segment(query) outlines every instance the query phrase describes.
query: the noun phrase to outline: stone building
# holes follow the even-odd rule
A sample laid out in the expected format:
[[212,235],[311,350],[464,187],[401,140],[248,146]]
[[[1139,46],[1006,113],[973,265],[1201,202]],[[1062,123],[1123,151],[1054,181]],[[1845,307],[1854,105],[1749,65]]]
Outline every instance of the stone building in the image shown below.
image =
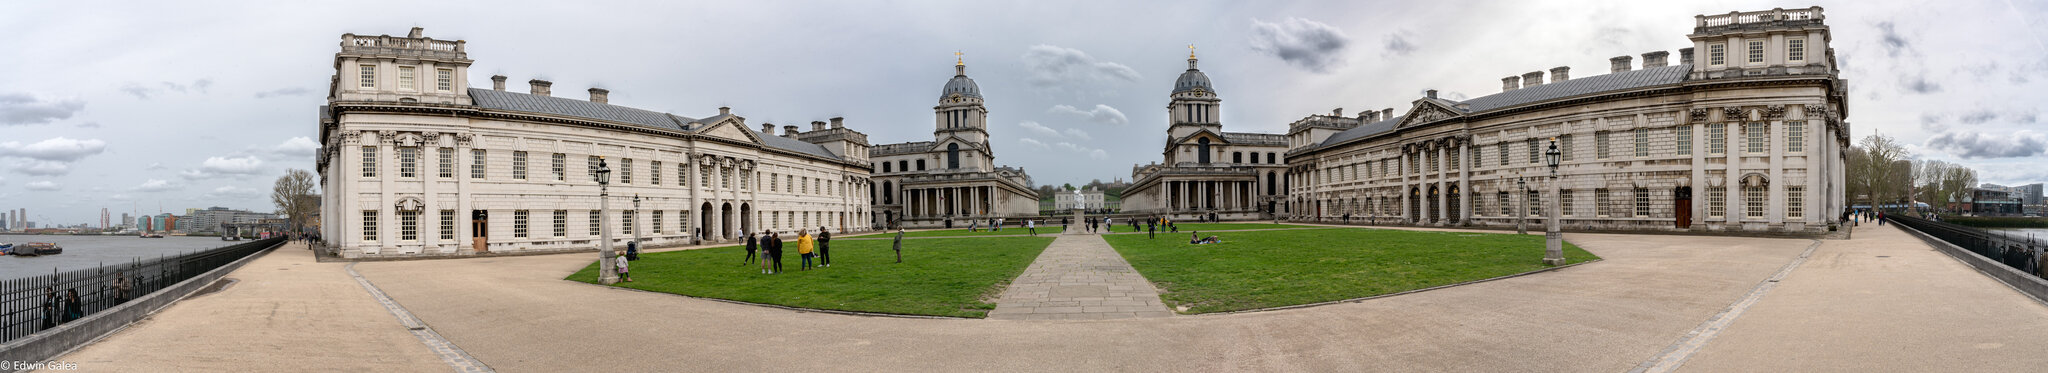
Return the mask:
[[876,188],[872,197],[877,226],[918,228],[949,227],[980,219],[1036,216],[1039,197],[1024,169],[996,165],[987,130],[987,111],[977,83],[965,75],[964,61],[956,61],[955,75],[944,85],[935,110],[934,140],[879,145],[875,147],[870,168]]
[[1077,192],[1068,192],[1056,193],[1054,209],[1055,212],[1072,210],[1077,208],[1092,211],[1098,211],[1106,209],[1104,190],[1092,188],[1083,188]]
[[1196,56],[1190,52],[1187,69],[1179,76],[1169,96],[1169,124],[1162,152],[1163,162],[1133,166],[1131,185],[1121,195],[1121,212],[1184,219],[1193,219],[1212,215],[1220,219],[1262,219],[1271,217],[1286,192],[1280,187],[1285,167],[1281,156],[1288,148],[1287,136],[1272,134],[1225,132],[1220,118],[1221,100],[1209,77],[1198,69]]
[[[1299,221],[1335,221],[1349,214],[1355,221],[1413,225],[1513,227],[1519,214],[1531,218],[1530,227],[1541,226],[1543,200],[1555,197],[1566,230],[1641,230],[1807,234],[1826,232],[1835,225],[1843,206],[1844,151],[1849,145],[1847,82],[1840,78],[1821,7],[1696,16],[1690,48],[1680,49],[1677,65],[1668,64],[1669,52],[1645,53],[1639,69],[1629,56],[1611,58],[1609,74],[1573,78],[1565,67],[1505,77],[1501,93],[1460,101],[1437,97],[1434,90],[1412,102],[1404,115],[1316,118],[1295,123],[1290,131],[1288,210]],[[1558,178],[1551,180],[1544,152],[1554,142],[1563,154]]]
[[[321,231],[328,243],[345,257],[423,256],[515,252],[586,250],[596,247],[602,225],[620,245],[637,233],[650,243],[733,242],[741,231],[817,229],[852,231],[871,229],[866,135],[843,127],[837,117],[829,127],[816,123],[808,133],[786,125],[779,137],[770,123],[757,132],[726,107],[712,115],[696,118],[609,104],[607,89],[590,87],[588,100],[553,97],[550,81],[530,80],[530,93],[506,92],[504,76],[493,76],[491,89],[469,87],[466,42],[431,39],[415,27],[407,37],[343,34],[326,105],[319,108],[321,151],[316,165],[322,178]],[[609,214],[600,214],[599,186],[593,175],[601,161],[610,169]]]

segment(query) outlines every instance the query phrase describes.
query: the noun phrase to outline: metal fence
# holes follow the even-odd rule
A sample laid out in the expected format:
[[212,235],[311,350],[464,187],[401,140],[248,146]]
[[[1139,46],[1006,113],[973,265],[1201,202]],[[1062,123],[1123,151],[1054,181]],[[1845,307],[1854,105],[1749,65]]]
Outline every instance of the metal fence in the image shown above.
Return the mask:
[[2030,236],[2022,237],[1988,231],[1976,228],[1906,216],[1902,214],[1886,214],[1885,218],[1895,223],[1902,224],[2020,271],[2045,278],[2042,263],[2043,249],[2048,247]]
[[[0,342],[12,341],[75,319],[98,312],[189,279],[283,242],[284,238],[272,238],[178,255],[147,259],[138,258],[131,263],[110,265],[20,278],[0,280]],[[129,281],[131,289],[123,294],[115,289],[115,280],[122,277]],[[75,290],[79,301],[74,305],[67,301],[68,294]]]

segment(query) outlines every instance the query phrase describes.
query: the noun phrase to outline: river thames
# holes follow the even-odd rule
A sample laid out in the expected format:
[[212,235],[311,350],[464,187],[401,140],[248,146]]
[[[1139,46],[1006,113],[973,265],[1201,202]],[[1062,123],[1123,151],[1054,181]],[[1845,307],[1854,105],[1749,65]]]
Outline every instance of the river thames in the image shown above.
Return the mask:
[[64,248],[63,254],[33,257],[6,256],[0,258],[0,279],[16,278],[69,270],[92,268],[104,264],[130,263],[145,257],[172,256],[183,253],[242,243],[248,241],[222,241],[215,237],[189,237],[177,236],[145,239],[126,235],[100,236],[46,235],[0,235],[0,241],[19,245],[28,242],[48,242],[55,243]]

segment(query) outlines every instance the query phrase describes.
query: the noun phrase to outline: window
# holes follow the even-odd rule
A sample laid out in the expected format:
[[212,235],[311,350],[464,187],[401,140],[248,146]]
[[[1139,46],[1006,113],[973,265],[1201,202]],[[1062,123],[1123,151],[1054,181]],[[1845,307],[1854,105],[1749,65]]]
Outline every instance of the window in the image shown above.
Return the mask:
[[452,178],[453,168],[453,148],[437,148],[437,177],[442,178]]
[[731,189],[733,176],[732,170],[730,170],[724,167],[720,167],[719,170],[720,188]]
[[443,92],[447,92],[452,90],[452,70],[448,69],[437,69],[437,90]]
[[472,149],[471,179],[482,179],[486,178],[487,156],[486,150],[482,149]]
[[1390,164],[1392,160],[1390,159],[1385,159],[1380,162],[1380,170],[1379,174],[1383,176],[1383,177],[1389,175]]
[[1786,135],[1786,147],[1785,151],[1789,153],[1802,153],[1804,149],[1803,143],[1804,137],[1804,123],[1800,121],[1786,122],[1785,137]]
[[1789,186],[1785,188],[1786,198],[1786,206],[1785,217],[1789,220],[1803,218],[1803,206],[1805,186]]
[[711,173],[711,167],[706,166],[699,168],[700,181],[699,186],[705,188],[710,187]]
[[1708,49],[1708,61],[1710,66],[1720,66],[1725,65],[1725,44],[1715,43],[1717,44],[1709,44]]
[[362,177],[377,177],[377,147],[373,146],[364,146],[362,149]]
[[1611,196],[1609,189],[1600,188],[1595,191],[1595,211],[1597,217],[1607,217],[1611,214],[1610,210]]
[[1746,152],[1752,154],[1760,154],[1768,152],[1767,139],[1767,124],[1763,123],[1749,123],[1744,126],[1744,130],[1747,140]]
[[1596,159],[1608,159],[1610,156],[1610,136],[1608,132],[1603,131],[1601,132],[1596,132]]
[[633,160],[629,158],[620,159],[620,168],[619,179],[621,184],[631,184],[633,179]]
[[779,175],[774,173],[770,173],[767,178],[770,183],[770,192],[779,192],[781,184],[778,177]]
[[1499,164],[1506,167],[1509,163],[1509,144],[1506,142],[1497,143],[1497,151],[1499,159]]
[[455,210],[439,210],[439,239],[444,240],[454,240],[456,232],[455,214]]
[[1274,164],[1278,162],[1276,162],[1275,153],[1269,151],[1266,155],[1266,163],[1270,164]]
[[651,230],[653,234],[663,234],[663,211],[657,210],[652,212],[651,219]]
[[1712,123],[1707,125],[1708,139],[1708,155],[1721,155],[1726,153],[1726,123]]
[[770,212],[768,213],[770,220],[769,228],[778,229],[782,227],[780,224],[782,214],[780,213]]
[[1434,151],[1427,151],[1422,154],[1422,158],[1427,158],[1428,171],[1432,173],[1438,172],[1442,159],[1435,155],[1438,153]]
[[598,156],[592,155],[587,157],[587,174],[591,177],[591,182],[597,182],[597,172],[600,159]]
[[1804,61],[1805,46],[1804,39],[1800,38],[1787,39],[1787,61]]
[[419,211],[398,211],[398,215],[401,227],[400,236],[400,241],[418,241],[418,221]]
[[1632,193],[1634,200],[1634,217],[1650,217],[1650,200],[1649,193],[1647,188],[1635,188]]
[[922,159],[917,159],[915,165],[916,163],[916,169],[917,171],[921,171],[925,170],[925,161]]
[[398,89],[416,90],[415,81],[415,68],[411,66],[399,66],[399,84]]
[[1542,216],[1541,196],[1540,191],[1529,191],[1527,194],[1527,198],[1526,203],[1529,209],[1528,216],[1536,217],[1537,216]]
[[1527,140],[1527,145],[1529,164],[1533,165],[1542,164],[1543,162],[1541,158],[1541,147],[1540,140],[1535,138],[1531,138]]
[[685,187],[688,185],[687,181],[688,171],[688,162],[677,163],[676,176],[677,174],[677,186],[681,187]]
[[1766,192],[1765,187],[1759,186],[1747,186],[1743,188],[1743,194],[1746,209],[1745,214],[1745,218],[1752,219],[1760,219],[1764,217]]
[[1407,168],[1403,174],[1420,174],[1420,162],[1421,154],[1417,153],[1409,156],[1409,163]]
[[413,178],[417,177],[417,156],[418,148],[414,147],[398,147],[399,178]]
[[1676,154],[1681,155],[1692,155],[1692,126],[1688,124],[1675,127],[1676,149]]
[[1634,130],[1635,140],[1634,146],[1635,150],[1635,157],[1640,158],[1644,158],[1649,157],[1649,146],[1650,130],[1647,128],[1638,128]]
[[1573,154],[1573,139],[1572,135],[1566,134],[1559,137],[1561,157],[1561,161],[1571,161],[1574,159]]
[[594,237],[601,235],[601,212],[598,210],[590,210],[588,214],[588,235]]
[[1750,40],[1748,43],[1748,57],[1747,62],[1750,64],[1759,64],[1764,62],[1765,41],[1760,40]]
[[660,161],[650,161],[650,185],[654,185],[656,186],[661,185],[661,173],[662,165]]
[[883,173],[887,173],[892,172],[893,168],[891,163],[887,162],[879,162]]
[[634,225],[637,215],[637,211],[633,210],[626,210],[621,216],[622,233],[630,235],[637,232]]
[[373,242],[377,241],[378,235],[378,220],[379,214],[377,210],[362,210],[362,217],[363,221],[362,228],[363,240]]
[[527,177],[527,152],[523,151],[514,151],[512,163],[512,178],[516,180],[525,180]]
[[515,210],[513,220],[513,234],[515,238],[525,238],[529,237],[528,226],[529,213],[528,210]]
[[562,153],[554,153],[551,157],[551,170],[554,180],[559,182],[566,180],[566,168],[565,170],[566,155]]
[[567,214],[567,210],[554,210],[552,214],[552,225],[551,236],[558,238],[566,236]]
[[1574,190],[1565,189],[1560,191],[1560,216],[1573,216]]
[[1711,188],[1707,190],[1707,216],[1711,218],[1720,218],[1725,217],[1726,201],[1726,193],[1724,188]]
[[751,181],[754,177],[754,174],[750,172],[736,170],[735,173],[739,175],[739,188],[743,190],[752,190]]
[[375,88],[375,65],[359,65],[360,88]]

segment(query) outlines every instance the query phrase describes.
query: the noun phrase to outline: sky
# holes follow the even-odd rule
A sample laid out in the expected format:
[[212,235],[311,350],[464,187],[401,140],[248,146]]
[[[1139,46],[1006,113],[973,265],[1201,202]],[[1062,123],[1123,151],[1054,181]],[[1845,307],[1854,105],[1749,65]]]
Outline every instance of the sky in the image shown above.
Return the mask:
[[1395,108],[1398,115],[1430,88],[1453,100],[1498,93],[1502,77],[1570,65],[1576,78],[1605,74],[1610,57],[1685,48],[1696,15],[1823,5],[1837,57],[1851,91],[1847,120],[1856,139],[1878,132],[1902,141],[1916,157],[1956,162],[1977,169],[1983,182],[2013,185],[2048,181],[2048,128],[2041,117],[2048,94],[2048,1],[2012,1],[1694,2],[1596,1],[1044,1],[676,2],[453,1],[249,2],[13,2],[0,15],[0,121],[0,209],[24,208],[40,223],[97,223],[99,212],[151,214],[217,206],[270,212],[269,187],[288,169],[313,169],[318,116],[342,33],[403,36],[412,26],[439,40],[467,40],[471,86],[489,87],[491,74],[508,75],[516,92],[531,78],[552,80],[558,96],[581,98],[589,86],[610,89],[610,103],[701,118],[727,105],[751,124],[799,125],[838,116],[877,144],[931,140],[934,107],[959,53],[986,99],[996,163],[1025,168],[1038,185],[1129,179],[1132,166],[1161,160],[1168,96],[1192,46],[1222,100],[1221,119],[1227,132],[1284,133],[1289,122],[1314,114]]

